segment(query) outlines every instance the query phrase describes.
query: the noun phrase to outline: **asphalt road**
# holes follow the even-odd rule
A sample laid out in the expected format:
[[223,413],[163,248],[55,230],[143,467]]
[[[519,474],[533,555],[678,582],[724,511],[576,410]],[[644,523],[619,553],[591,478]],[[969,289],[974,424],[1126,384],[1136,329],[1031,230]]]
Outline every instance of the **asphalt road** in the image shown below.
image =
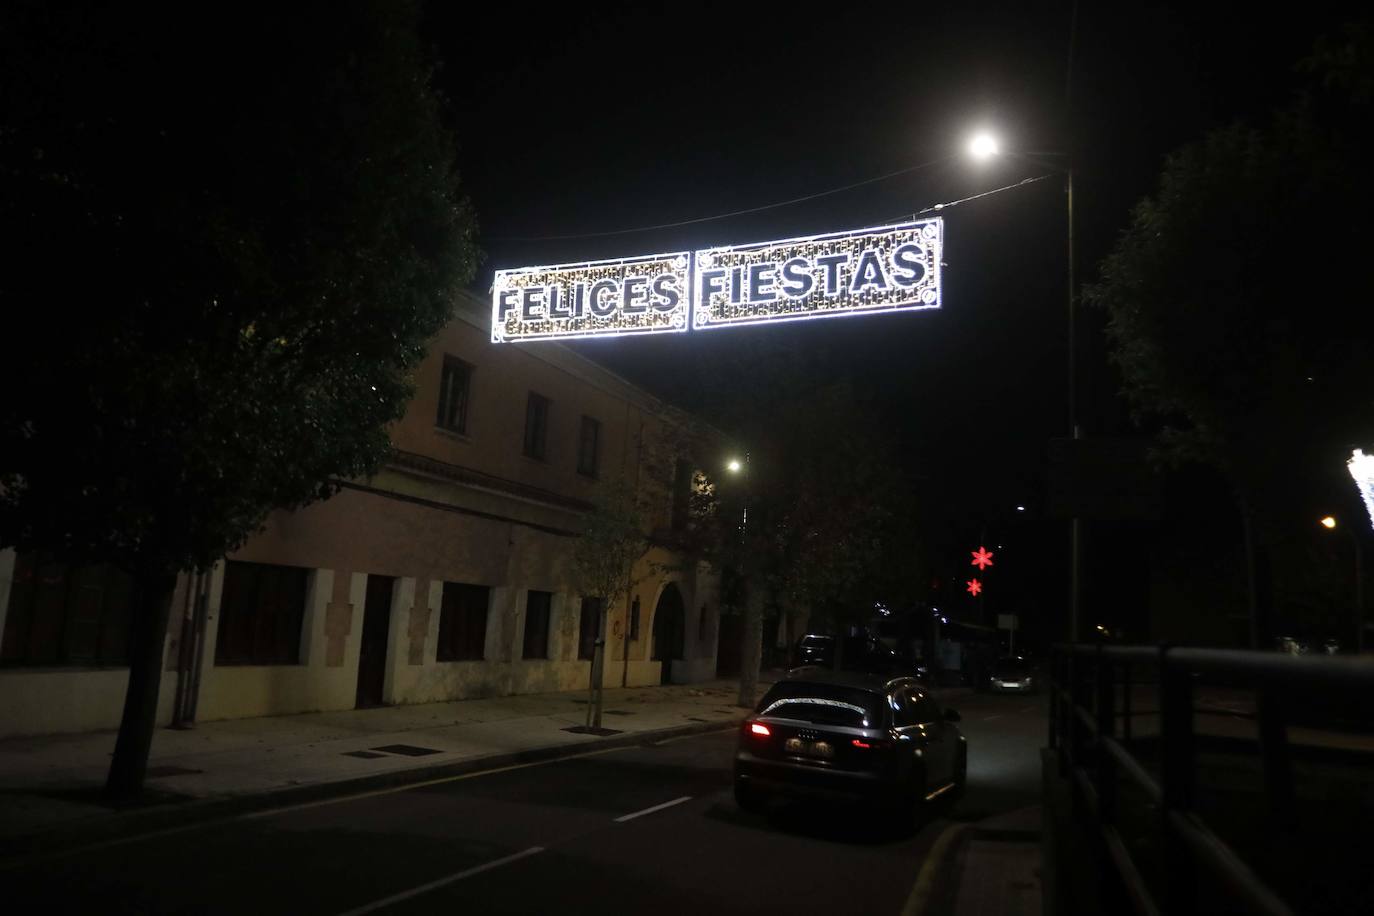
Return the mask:
[[969,744],[969,789],[962,801],[934,809],[914,832],[902,834],[857,820],[848,811],[785,805],[762,817],[737,810],[730,789],[733,730],[483,773],[248,816],[61,855],[0,873],[7,912],[179,913],[326,914],[465,912],[470,913],[901,913],[932,844],[953,820],[973,820],[1037,803],[1039,784],[1038,749],[1045,737],[1044,697],[967,695],[947,701],[960,710]]

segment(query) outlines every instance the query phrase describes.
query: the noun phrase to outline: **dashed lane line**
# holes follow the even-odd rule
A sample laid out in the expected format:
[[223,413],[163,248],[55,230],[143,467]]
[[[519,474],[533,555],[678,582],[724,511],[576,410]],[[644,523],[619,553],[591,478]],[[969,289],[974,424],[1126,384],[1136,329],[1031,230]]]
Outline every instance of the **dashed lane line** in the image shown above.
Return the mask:
[[417,896],[464,879],[534,855],[544,851],[543,847],[535,846],[514,854],[473,867],[457,873],[375,901],[345,912],[342,916],[360,916]]
[[691,800],[692,796],[684,796],[673,800],[632,813],[621,816],[614,819],[615,823],[622,823],[681,804]]

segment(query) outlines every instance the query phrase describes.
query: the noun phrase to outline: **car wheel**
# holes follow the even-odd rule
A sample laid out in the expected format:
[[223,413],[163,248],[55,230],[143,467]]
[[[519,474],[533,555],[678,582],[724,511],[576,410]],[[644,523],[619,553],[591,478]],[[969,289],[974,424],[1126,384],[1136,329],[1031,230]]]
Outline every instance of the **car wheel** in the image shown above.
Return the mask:
[[737,805],[741,810],[750,813],[762,813],[766,807],[766,799],[756,788],[737,778],[734,783],[734,794]]

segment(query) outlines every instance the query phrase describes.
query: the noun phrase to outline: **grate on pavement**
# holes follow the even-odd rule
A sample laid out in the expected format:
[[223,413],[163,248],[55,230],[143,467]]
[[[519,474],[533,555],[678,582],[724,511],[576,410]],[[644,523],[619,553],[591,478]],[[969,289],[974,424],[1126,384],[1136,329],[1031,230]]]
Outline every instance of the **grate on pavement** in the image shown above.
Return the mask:
[[408,756],[421,756],[442,753],[439,749],[427,748],[403,744],[395,744],[383,746],[375,747],[370,750],[378,751],[389,754],[394,754]]

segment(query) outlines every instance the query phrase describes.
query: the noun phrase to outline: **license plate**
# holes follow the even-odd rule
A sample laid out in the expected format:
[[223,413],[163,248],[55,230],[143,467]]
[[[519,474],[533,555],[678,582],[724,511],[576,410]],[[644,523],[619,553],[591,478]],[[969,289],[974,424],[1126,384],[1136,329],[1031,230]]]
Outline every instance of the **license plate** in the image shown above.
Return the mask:
[[784,746],[787,753],[796,755],[816,757],[822,759],[832,759],[834,755],[834,746],[827,741],[809,741],[794,737],[786,740]]

